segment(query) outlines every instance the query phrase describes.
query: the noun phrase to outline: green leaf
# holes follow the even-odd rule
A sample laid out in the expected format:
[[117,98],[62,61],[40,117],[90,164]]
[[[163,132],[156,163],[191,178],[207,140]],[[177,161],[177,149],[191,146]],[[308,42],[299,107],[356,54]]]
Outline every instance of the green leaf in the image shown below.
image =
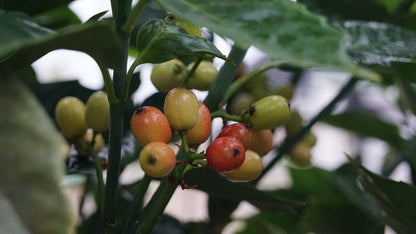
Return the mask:
[[390,123],[384,121],[371,114],[367,114],[362,112],[354,111],[350,111],[341,114],[335,115],[330,116],[325,119],[325,122],[334,126],[342,128],[353,132],[365,137],[374,137],[382,140],[389,144],[399,150],[405,143],[404,139],[399,135],[399,131],[397,127]]
[[416,203],[412,201],[416,195],[416,187],[402,182],[397,182],[374,174],[363,167],[353,160],[351,160],[359,174],[359,180],[365,190],[371,197],[382,212],[383,216],[387,219],[387,224],[393,228],[398,233],[409,234],[416,233]]
[[395,25],[374,22],[356,21],[345,21],[339,28],[350,35],[351,39],[348,43],[348,51],[355,61],[361,64],[370,65],[390,66],[391,62],[416,62],[416,32],[411,30],[407,30]]
[[[391,12],[396,8],[398,4],[402,0],[391,0],[387,1],[377,0],[368,0],[364,1],[356,0],[340,0],[336,1],[326,0],[299,0],[298,2],[302,3],[309,9],[314,12],[325,15],[332,18],[339,18],[361,20],[383,21],[387,21],[391,19]],[[388,5],[384,3],[390,3]]]
[[258,1],[244,0],[230,0],[226,1],[218,0],[207,1],[197,0],[158,0],[159,4],[165,9],[183,20],[194,25],[206,27],[218,34],[232,39],[240,46],[245,49],[253,45],[269,55],[271,59],[285,62],[289,64],[304,68],[317,67],[347,71],[358,77],[373,80],[379,80],[379,76],[373,72],[355,65],[348,56],[344,47],[344,35],[327,24],[325,19],[309,12],[302,5],[295,2],[284,0]]
[[209,55],[218,57],[227,60],[225,55],[220,52],[211,41],[187,34],[183,28],[175,25],[170,21],[158,19],[153,19],[143,25],[138,32],[136,41],[139,54],[138,60],[141,63],[161,63],[182,56],[202,56]]
[[21,11],[26,13],[30,15],[33,15],[41,13],[58,7],[64,6],[73,1],[74,0],[42,0],[41,2],[37,1],[29,0],[4,0],[2,7],[2,8],[6,10]]
[[122,66],[122,48],[117,36],[110,24],[104,22],[96,23],[90,23],[67,28],[57,33],[42,27],[33,22],[25,15],[18,13],[0,12],[0,67],[16,70],[30,64],[47,53],[57,49],[66,49],[82,51],[99,60],[109,67],[114,68],[118,68]]
[[65,7],[58,8],[38,15],[34,16],[33,20],[44,27],[52,29],[57,29],[62,28],[67,26],[81,24],[81,20],[78,17],[72,10],[65,6]]
[[2,151],[0,155],[0,191],[9,200],[20,220],[29,232],[35,234],[70,233],[73,223],[69,203],[59,185],[64,173],[64,166],[63,159],[65,152],[65,142],[63,138],[57,131],[50,119],[42,109],[37,101],[16,77],[12,77],[3,72],[0,87],[0,109],[8,111],[0,116],[0,128],[5,137],[0,137],[0,147]]
[[223,176],[216,172],[208,168],[200,168],[189,171],[185,176],[185,180],[188,185],[197,185],[197,189],[201,190],[206,192],[214,197],[240,201],[245,200],[262,209],[273,209],[285,211],[294,212],[296,208],[301,207],[303,204],[299,202],[280,197],[269,193],[258,190],[248,183],[235,183],[231,182]]
[[297,192],[305,194],[319,194],[323,195],[333,193],[333,188],[330,187],[331,173],[319,168],[313,167],[305,169],[290,167],[289,170],[292,180],[293,184],[292,188],[294,188]]

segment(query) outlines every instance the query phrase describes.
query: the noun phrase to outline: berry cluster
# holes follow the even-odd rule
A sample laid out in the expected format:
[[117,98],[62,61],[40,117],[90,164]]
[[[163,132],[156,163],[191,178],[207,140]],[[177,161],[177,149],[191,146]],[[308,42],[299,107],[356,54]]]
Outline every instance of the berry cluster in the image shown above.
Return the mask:
[[92,155],[88,148],[91,146],[95,153],[100,152],[104,145],[104,140],[101,133],[107,131],[109,128],[109,120],[110,116],[109,111],[110,106],[109,105],[107,94],[102,91],[97,91],[91,95],[85,104],[78,98],[69,96],[60,99],[55,108],[55,117],[57,124],[60,129],[63,136],[67,138],[70,142],[74,144],[76,149],[80,155],[87,156]]

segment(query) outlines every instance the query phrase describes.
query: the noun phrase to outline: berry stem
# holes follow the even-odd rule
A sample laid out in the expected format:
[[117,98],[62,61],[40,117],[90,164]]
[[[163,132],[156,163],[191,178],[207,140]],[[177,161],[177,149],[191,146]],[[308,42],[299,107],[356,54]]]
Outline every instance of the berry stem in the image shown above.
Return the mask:
[[191,157],[191,152],[189,147],[187,143],[186,136],[186,131],[180,131],[179,134],[181,139],[182,145],[183,150],[186,156],[185,157],[186,161],[187,160]]
[[249,124],[249,117],[248,115],[244,115],[240,116],[232,115],[228,113],[223,109],[219,109],[211,113],[211,119],[213,119],[219,117],[224,118],[227,120],[229,120],[239,122],[245,124]]
[[319,121],[323,119],[330,114],[338,102],[342,100],[353,88],[356,83],[357,83],[358,79],[353,76],[342,88],[339,92],[326,107],[319,112],[313,119],[294,136],[289,140],[279,147],[277,155],[273,158],[269,164],[264,168],[260,176],[255,180],[251,183],[256,183],[279,161],[286,153],[290,151],[293,146],[300,140],[304,137],[307,132],[309,132],[313,125]]
[[186,87],[187,86],[192,75],[195,71],[197,67],[198,67],[202,60],[202,57],[200,56],[199,55],[196,61],[189,72],[187,72],[185,77],[183,79],[181,85],[182,87]]
[[228,88],[224,97],[220,103],[222,107],[232,96],[236,91],[240,89],[242,85],[248,81],[250,79],[260,74],[269,69],[278,67],[283,63],[281,62],[269,62],[246,74],[239,79],[232,83],[229,88]]

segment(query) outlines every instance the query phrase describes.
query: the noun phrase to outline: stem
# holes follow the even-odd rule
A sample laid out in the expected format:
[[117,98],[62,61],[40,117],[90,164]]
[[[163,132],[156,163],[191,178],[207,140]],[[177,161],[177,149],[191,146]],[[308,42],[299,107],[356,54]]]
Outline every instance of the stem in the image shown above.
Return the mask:
[[330,114],[336,105],[354,86],[358,80],[354,77],[349,80],[339,92],[327,106],[322,110],[304,127],[293,137],[291,138],[280,147],[276,156],[263,170],[261,174],[257,179],[252,182],[257,183],[285,154],[300,140],[304,137],[307,132],[311,129],[314,124],[321,120],[325,117]]
[[121,234],[123,233],[127,233],[127,231],[133,224],[134,226],[135,221],[142,211],[144,196],[151,181],[151,179],[149,176],[145,175],[141,181],[137,189],[132,202],[131,203],[127,212],[126,218],[125,218],[121,227],[121,228],[116,232]]
[[[104,215],[104,193],[105,187],[103,177],[103,172],[101,162],[96,152],[92,146],[88,146],[88,152],[92,155],[96,172],[97,179],[98,185],[98,194],[97,198],[98,202],[98,209],[100,213],[101,219],[103,219]],[[95,142],[94,141],[96,134],[94,134],[93,141],[91,142]]]
[[224,119],[238,122],[246,124],[249,124],[249,121],[248,116],[243,115],[241,116],[232,115],[228,113],[223,109],[219,109],[211,113],[211,119],[213,119],[219,117],[226,118]]
[[115,104],[119,101],[116,96],[114,90],[112,82],[111,77],[107,68],[101,62],[96,59],[95,60],[103,76],[103,79],[108,97],[109,103],[111,104]]
[[124,100],[127,101],[131,82],[135,68],[141,64],[139,57],[133,62],[133,63],[130,67],[127,73],[126,78],[126,83],[125,94]]
[[133,31],[135,23],[141,12],[145,6],[150,0],[140,0],[134,7],[131,12],[125,23],[122,27],[122,29],[126,34],[130,34]]
[[221,101],[230,85],[232,84],[233,80],[234,74],[236,74],[237,70],[243,59],[247,51],[241,49],[234,44],[229,55],[230,60],[235,62],[235,65],[229,63],[225,63],[221,68],[212,86],[209,91],[208,95],[204,101],[204,103],[210,111],[214,111],[214,110],[218,109],[218,103]]
[[179,134],[181,139],[181,143],[184,150],[185,156],[185,160],[188,160],[190,156],[190,151],[189,147],[187,143],[186,136],[186,131],[180,131]]
[[186,87],[187,86],[192,74],[194,73],[197,67],[198,67],[202,60],[202,57],[199,56],[197,59],[197,60],[193,65],[191,69],[187,74],[183,80],[182,81],[181,85],[182,87]]
[[247,82],[251,78],[256,76],[271,68],[276,68],[283,63],[279,62],[269,62],[246,74],[232,84],[228,89],[224,97],[220,103],[221,106],[225,104],[234,93],[240,89],[242,85]]

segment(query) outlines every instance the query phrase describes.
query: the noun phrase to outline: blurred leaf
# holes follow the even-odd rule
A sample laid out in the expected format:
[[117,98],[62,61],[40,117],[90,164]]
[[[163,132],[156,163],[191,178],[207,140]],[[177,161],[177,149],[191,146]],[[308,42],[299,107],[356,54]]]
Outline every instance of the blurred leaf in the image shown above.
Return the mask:
[[325,122],[334,126],[348,130],[365,137],[374,137],[382,140],[389,144],[399,150],[405,143],[404,139],[399,135],[399,131],[397,127],[390,123],[384,121],[380,119],[375,116],[361,112],[348,111],[341,114],[335,115],[330,116],[325,119]]
[[226,60],[226,58],[215,46],[212,42],[205,39],[187,34],[185,30],[169,21],[157,19],[153,19],[144,24],[140,29],[137,35],[136,41],[139,54],[138,60],[142,63],[161,63],[182,56],[203,56],[207,55],[211,56],[215,56]]
[[66,28],[58,33],[42,27],[31,21],[29,17],[19,13],[0,12],[0,59],[0,67],[4,67],[12,70],[16,70],[30,64],[47,53],[57,49],[66,49],[82,51],[99,60],[109,67],[114,68],[118,68],[122,66],[122,48],[117,36],[111,25],[103,22],[97,23],[90,23]]
[[167,234],[165,233],[174,234],[191,234],[189,230],[179,221],[173,217],[165,214],[163,215],[162,215],[160,220],[156,225],[152,231],[151,234]]
[[276,212],[261,211],[261,213],[251,218],[246,221],[246,226],[244,230],[238,232],[238,234],[261,234],[265,233],[276,234],[300,234],[299,215],[290,214],[284,213],[284,214]]
[[416,187],[402,182],[397,182],[374,174],[363,167],[353,160],[351,161],[356,168],[359,174],[359,180],[365,190],[375,202],[379,209],[381,209],[383,215],[387,220],[387,224],[393,228],[397,233],[406,234],[416,233],[416,223],[414,222],[416,219],[416,203],[412,202],[416,194]]
[[30,15],[33,15],[41,13],[59,7],[64,6],[73,1],[74,0],[42,0],[41,2],[37,1],[29,0],[4,0],[2,7],[3,9],[8,10],[18,11],[22,11]]
[[352,204],[373,220],[373,221],[378,222],[384,222],[384,219],[376,206],[372,201],[368,195],[364,193],[357,183],[358,175],[353,165],[348,163],[349,164],[345,164],[333,172],[331,177],[334,185],[348,200]]
[[333,189],[330,185],[331,180],[331,176],[330,172],[314,167],[308,168],[306,169],[290,167],[289,170],[292,180],[293,184],[292,188],[297,192],[305,194],[318,194],[323,195],[333,193]]
[[90,17],[86,22],[90,23],[99,21],[99,19],[105,15],[108,11],[108,10],[104,11],[103,11],[96,14]]
[[269,55],[271,59],[285,62],[289,64],[304,68],[317,67],[340,70],[350,72],[358,77],[373,80],[379,80],[378,75],[366,69],[356,66],[348,56],[343,45],[344,35],[327,24],[324,19],[307,11],[302,5],[295,2],[284,0],[261,1],[241,0],[230,0],[226,1],[218,0],[209,1],[195,0],[158,0],[159,4],[165,9],[190,24],[205,27],[216,33],[234,40],[243,50],[253,45]]
[[374,65],[389,66],[393,62],[416,62],[416,32],[411,30],[407,30],[395,25],[374,22],[356,21],[347,21],[338,27],[351,36],[351,38],[347,46],[350,54],[356,62],[366,65]]
[[[314,12],[319,14],[323,14],[331,18],[337,17],[338,18],[361,20],[378,21],[387,21],[391,19],[391,13],[402,0],[391,0],[387,1],[377,0],[368,0],[364,1],[356,0],[340,0],[336,1],[328,0],[299,0],[299,2],[303,4],[310,10]],[[389,2],[389,5],[385,4]]]
[[375,233],[375,231],[379,231],[380,225],[373,222],[359,210],[353,206],[342,196],[338,194],[339,195],[325,196],[313,196],[313,198],[309,200],[308,205],[302,216],[302,220],[300,222],[305,232],[310,232],[322,234],[331,234],[335,233],[340,234],[365,233]]
[[30,233],[24,226],[20,220],[19,217],[9,199],[3,195],[1,191],[0,192],[0,210],[3,212],[0,212],[0,233],[11,233],[28,234]]
[[34,16],[34,21],[40,25],[47,28],[54,29],[59,29],[68,26],[72,25],[81,24],[81,21],[75,13],[70,9],[66,6],[62,7]]
[[262,209],[271,209],[285,211],[294,212],[296,208],[301,207],[303,204],[299,202],[280,197],[269,193],[258,190],[250,184],[244,183],[235,183],[230,181],[216,172],[208,168],[200,168],[189,171],[185,176],[185,180],[188,185],[197,185],[197,189],[206,192],[214,197],[223,198],[240,201],[245,200]]
[[57,132],[49,118],[35,99],[16,77],[11,77],[3,72],[0,87],[0,110],[7,110],[7,114],[0,115],[0,128],[5,136],[0,138],[1,157],[0,172],[0,183],[1,193],[9,200],[20,220],[30,233],[46,234],[51,233],[70,233],[73,225],[69,203],[59,185],[64,173],[63,160],[65,148],[65,142],[62,136]]

